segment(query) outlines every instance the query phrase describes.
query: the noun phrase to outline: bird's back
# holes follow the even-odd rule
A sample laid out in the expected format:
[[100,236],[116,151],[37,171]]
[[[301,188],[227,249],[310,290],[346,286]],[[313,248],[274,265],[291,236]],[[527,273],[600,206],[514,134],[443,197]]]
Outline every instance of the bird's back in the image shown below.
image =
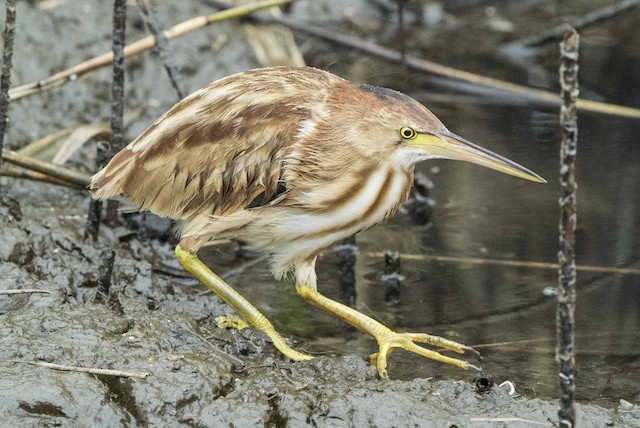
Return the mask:
[[331,74],[311,68],[279,67],[248,71],[219,80],[193,93],[173,107],[113,158],[107,166],[93,177],[90,187],[95,197],[100,199],[121,198],[133,203],[141,210],[149,210],[159,215],[184,220],[201,215],[225,215],[244,208],[262,194],[263,203],[269,200],[278,190],[283,161],[297,140],[304,136],[306,127],[321,114],[328,88],[343,80]]

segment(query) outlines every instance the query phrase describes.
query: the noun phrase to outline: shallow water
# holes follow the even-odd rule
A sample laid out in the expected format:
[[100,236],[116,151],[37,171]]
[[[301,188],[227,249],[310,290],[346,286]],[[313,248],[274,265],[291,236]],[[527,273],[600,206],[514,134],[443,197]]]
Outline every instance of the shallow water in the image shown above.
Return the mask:
[[[482,368],[497,381],[511,380],[520,394],[552,399],[558,395],[555,353],[555,298],[544,295],[545,288],[557,286],[557,269],[550,267],[526,266],[528,262],[556,263],[560,188],[558,182],[559,133],[556,110],[492,104],[470,104],[467,97],[452,97],[444,101],[427,93],[413,92],[414,96],[430,107],[452,131],[528,167],[549,180],[546,186],[527,182],[473,165],[447,161],[426,162],[418,167],[433,180],[433,221],[427,226],[414,226],[406,214],[398,214],[391,222],[359,235],[355,277],[356,298],[353,306],[398,330],[436,333],[475,347],[484,354]],[[635,403],[640,400],[636,379],[640,378],[640,200],[640,123],[632,120],[581,112],[579,116],[577,264],[583,266],[635,268],[635,273],[613,273],[578,270],[578,301],[576,315],[577,399],[613,406],[622,398]],[[257,264],[234,280],[239,290],[272,318],[279,328],[304,342],[302,347],[313,354],[367,354],[375,350],[375,342],[340,321],[305,304],[295,293],[293,284],[273,281],[265,264]],[[628,71],[640,68],[639,53],[623,47],[629,36],[621,32],[617,38],[605,27],[583,35],[582,92],[622,104],[640,106],[640,75]],[[424,377],[459,379],[474,375],[397,350],[390,359],[390,377],[404,379]],[[399,305],[386,306],[384,285],[379,278],[385,268],[379,252],[390,249],[402,252],[402,274],[406,277]],[[319,289],[331,298],[340,298],[339,264],[334,253],[328,250],[318,261]],[[478,264],[458,260],[438,261],[432,256],[505,260],[523,262],[522,266],[505,266],[488,263]],[[524,77],[513,75],[514,82]]]

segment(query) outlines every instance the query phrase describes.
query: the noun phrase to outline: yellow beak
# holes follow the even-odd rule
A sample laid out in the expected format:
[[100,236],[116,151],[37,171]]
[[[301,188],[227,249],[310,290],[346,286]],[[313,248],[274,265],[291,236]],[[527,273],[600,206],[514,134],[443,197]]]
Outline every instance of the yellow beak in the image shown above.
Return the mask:
[[520,165],[504,157],[490,151],[470,142],[463,138],[447,130],[443,130],[433,134],[425,133],[419,133],[409,144],[422,148],[430,154],[439,157],[449,159],[466,161],[502,172],[517,177],[539,183],[547,183],[544,179],[535,173]]

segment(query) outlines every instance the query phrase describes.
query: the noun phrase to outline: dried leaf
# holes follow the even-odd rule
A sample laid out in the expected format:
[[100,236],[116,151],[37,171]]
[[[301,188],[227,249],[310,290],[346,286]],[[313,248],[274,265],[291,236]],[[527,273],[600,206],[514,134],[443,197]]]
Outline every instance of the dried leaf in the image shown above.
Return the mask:
[[61,143],[51,161],[53,164],[62,165],[79,149],[85,144],[97,138],[105,140],[109,139],[111,135],[110,127],[105,123],[99,123],[101,124],[85,125],[75,129],[68,138]]

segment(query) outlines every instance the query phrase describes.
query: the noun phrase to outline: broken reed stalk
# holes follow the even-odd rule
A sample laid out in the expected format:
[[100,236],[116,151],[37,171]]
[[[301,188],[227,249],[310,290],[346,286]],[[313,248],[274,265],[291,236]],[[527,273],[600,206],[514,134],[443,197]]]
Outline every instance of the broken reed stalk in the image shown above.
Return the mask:
[[558,340],[556,355],[559,365],[560,404],[559,417],[560,426],[570,428],[575,426],[575,350],[574,346],[575,322],[574,315],[576,300],[575,232],[577,219],[576,208],[576,198],[575,163],[577,151],[577,138],[578,134],[576,101],[578,96],[578,60],[579,36],[575,29],[571,29],[565,33],[563,41],[560,45],[561,54],[560,81],[562,92],[562,104],[560,110],[560,120],[562,131],[560,158],[560,182],[562,189],[562,195],[560,199],[560,209],[559,235],[560,249],[558,253],[559,265],[559,285],[556,323]]
[[[111,115],[111,138],[109,147],[104,144],[97,144],[96,170],[103,168],[109,161],[123,146],[123,108],[124,86],[124,53],[126,18],[126,0],[114,0],[112,48],[113,67]],[[93,241],[97,241],[99,230],[102,202],[91,198],[89,206],[87,224],[85,230],[85,239],[90,237]],[[107,204],[107,221],[115,223],[117,216],[117,206],[112,202]]]
[[[0,151],[1,153],[4,145],[4,138],[7,121],[8,108],[10,100],[9,93],[12,62],[14,40],[16,23],[16,0],[6,0],[5,24],[3,34],[3,48],[2,65],[0,73]],[[0,158],[0,165],[3,163]]]
[[26,156],[14,151],[4,149],[2,152],[2,159],[7,162],[48,176],[56,178],[67,183],[71,186],[86,188],[88,185],[91,177],[87,175],[67,168],[42,161]]
[[[105,66],[113,61],[113,52],[108,52],[57,73],[45,79],[13,88],[9,92],[10,99],[15,100],[21,98],[73,81],[90,72]],[[195,17],[174,26],[164,32],[167,39],[173,39],[207,26],[213,23],[241,17],[260,10],[289,3],[296,0],[266,0],[235,7],[208,15]],[[127,45],[124,50],[125,57],[134,56],[142,52],[153,48],[155,41],[153,36],[149,36]]]
[[181,78],[176,59],[169,47],[168,41],[162,30],[157,24],[149,4],[147,0],[137,0],[137,5],[141,12],[148,30],[154,36],[155,45],[154,49],[158,54],[168,75],[172,85],[176,91],[179,101],[186,95],[179,85]]
[[[447,256],[439,256],[424,254],[406,253],[402,253],[401,257],[406,260],[423,260],[474,265],[480,265],[501,266],[514,268],[539,269],[552,270],[557,271],[560,265],[556,263],[540,262],[517,260],[510,260],[486,258]],[[618,275],[640,275],[640,269],[634,268],[624,268],[604,266],[580,265],[576,265],[576,269],[583,272],[613,274]],[[380,252],[368,252],[363,254],[368,257],[379,258],[384,257],[384,253]]]
[[0,176],[3,176],[42,182],[76,189],[81,189],[87,186],[79,186],[69,182],[41,173],[8,166],[0,166]]

